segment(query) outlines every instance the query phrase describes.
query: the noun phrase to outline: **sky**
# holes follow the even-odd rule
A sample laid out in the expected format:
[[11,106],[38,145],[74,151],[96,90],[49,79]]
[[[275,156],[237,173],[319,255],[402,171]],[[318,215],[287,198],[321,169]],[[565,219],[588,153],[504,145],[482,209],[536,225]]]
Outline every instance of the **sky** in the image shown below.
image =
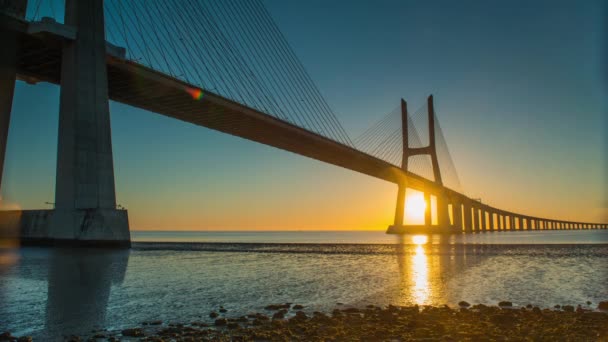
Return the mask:
[[[266,0],[267,8],[351,137],[356,137],[405,98],[413,109],[422,105],[429,94],[434,94],[435,108],[465,193],[490,205],[523,214],[567,220],[608,222],[608,143],[606,46],[608,7],[604,1],[377,1],[311,0],[305,2]],[[132,230],[384,230],[393,220],[396,195],[396,185],[297,155],[117,103],[111,103],[111,113],[117,202],[128,210]],[[4,206],[28,209],[49,208],[54,196],[59,98],[59,87],[43,83],[32,86],[19,81],[15,92],[2,189]]]

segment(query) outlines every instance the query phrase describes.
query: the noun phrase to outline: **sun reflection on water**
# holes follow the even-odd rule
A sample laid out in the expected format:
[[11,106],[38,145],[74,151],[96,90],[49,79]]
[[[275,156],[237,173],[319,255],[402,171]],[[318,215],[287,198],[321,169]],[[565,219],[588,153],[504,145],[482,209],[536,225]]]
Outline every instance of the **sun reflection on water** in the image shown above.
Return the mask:
[[421,235],[413,236],[413,242],[417,245],[412,260],[412,277],[414,284],[412,294],[413,299],[415,303],[421,305],[426,303],[429,298],[430,293],[429,280],[429,273],[428,260],[424,246],[428,241],[427,236]]

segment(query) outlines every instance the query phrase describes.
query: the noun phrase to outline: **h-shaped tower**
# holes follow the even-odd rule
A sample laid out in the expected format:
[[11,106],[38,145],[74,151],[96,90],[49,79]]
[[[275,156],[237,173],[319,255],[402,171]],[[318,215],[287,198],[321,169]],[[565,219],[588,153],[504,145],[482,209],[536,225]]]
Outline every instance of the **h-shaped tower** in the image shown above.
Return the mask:
[[[425,210],[425,221],[424,225],[404,225],[405,201],[407,183],[404,181],[398,184],[398,188],[397,201],[394,224],[388,228],[387,233],[448,232],[454,232],[457,225],[450,222],[448,200],[447,195],[441,192],[433,193],[431,189],[424,190]],[[408,162],[410,157],[421,155],[429,155],[431,158],[435,185],[442,189],[443,185],[437,154],[435,134],[435,115],[434,108],[433,97],[431,94],[427,99],[429,139],[429,145],[424,147],[419,147],[413,148],[409,146],[408,117],[407,102],[401,98],[402,141],[403,150],[401,168],[403,172],[408,172]],[[436,200],[436,206],[437,226],[432,228],[431,194],[435,196]],[[454,223],[460,222],[455,216]],[[455,211],[454,216],[458,215],[459,213]]]

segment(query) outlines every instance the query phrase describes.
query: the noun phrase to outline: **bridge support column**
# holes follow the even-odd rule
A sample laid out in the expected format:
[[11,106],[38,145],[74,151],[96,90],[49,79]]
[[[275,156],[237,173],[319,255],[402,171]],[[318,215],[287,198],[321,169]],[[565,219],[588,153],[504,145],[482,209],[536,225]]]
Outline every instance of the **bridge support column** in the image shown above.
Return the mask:
[[24,227],[22,222],[22,242],[30,241],[40,243],[127,247],[131,246],[127,212],[116,208],[107,76],[103,0],[65,0],[65,24],[77,29],[76,39],[64,46],[62,54],[61,81],[55,204],[55,209],[47,215],[40,216],[45,218],[44,222],[31,227]]
[[486,215],[486,211],[482,208],[479,209],[480,215],[480,231],[483,232],[487,232],[488,226],[487,228]]
[[396,208],[394,220],[394,226],[400,226],[404,225],[404,216],[405,204],[406,186],[403,184],[398,184],[398,191],[397,195]]
[[476,232],[480,232],[482,231],[481,220],[481,209],[477,208],[474,208],[475,230]]
[[452,227],[453,231],[457,232],[461,232],[463,230],[462,215],[462,205],[457,201],[453,200],[451,201],[452,213],[453,222]]
[[491,210],[486,210],[486,214],[487,226],[488,231],[492,232],[496,229],[495,228],[493,224],[492,217],[493,214]]
[[426,192],[424,193],[425,209],[425,225],[427,226],[431,226],[432,224],[432,218],[431,201],[430,194]]
[[464,228],[465,232],[469,233],[473,231],[473,223],[472,216],[471,212],[472,208],[466,201],[464,204],[463,202],[464,222]]
[[449,215],[448,201],[446,196],[442,193],[438,193],[436,197],[437,211],[436,209],[437,218],[437,222],[441,230],[448,232],[452,230],[451,227]]
[[[2,33],[0,37],[2,44],[0,51],[0,190],[1,188],[7,140],[9,129],[13,98],[16,79],[16,68],[17,56],[19,49],[19,44],[17,36],[9,33]],[[5,0],[0,3],[0,13],[11,15],[20,18],[24,18],[27,5],[27,0]]]

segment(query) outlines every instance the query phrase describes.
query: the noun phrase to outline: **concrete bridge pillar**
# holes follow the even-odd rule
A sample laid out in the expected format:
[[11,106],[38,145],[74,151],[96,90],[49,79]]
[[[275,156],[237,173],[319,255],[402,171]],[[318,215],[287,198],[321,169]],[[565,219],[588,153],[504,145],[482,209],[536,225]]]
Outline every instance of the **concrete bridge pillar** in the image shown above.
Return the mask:
[[432,218],[431,203],[430,194],[427,192],[425,192],[424,195],[424,200],[426,205],[425,208],[425,225],[430,226],[432,225]]
[[[17,36],[6,32],[0,35],[0,40],[2,43],[2,49],[0,49],[0,190],[1,186],[6,148],[10,121],[16,76],[16,68],[17,56],[19,49],[19,44]],[[27,6],[27,0],[5,0],[0,2],[0,13],[6,14],[20,18],[24,18]]]
[[[56,178],[55,209],[45,216],[43,227],[24,227],[23,238],[33,238],[53,243],[62,242],[79,245],[108,245],[122,247],[130,247],[130,239],[127,210],[117,210],[116,205],[107,76],[103,0],[65,0],[65,24],[77,29],[76,39],[65,44],[62,53],[60,103]],[[28,230],[36,228],[36,232]]]
[[505,223],[505,216],[506,215],[502,214],[500,216],[500,228],[503,232],[506,228]]
[[481,223],[480,227],[480,231],[485,232],[489,231],[488,230],[488,226],[486,220],[486,210],[482,208],[480,208],[480,219]]
[[452,204],[452,211],[454,223],[453,226],[455,230],[459,231],[459,232],[463,230],[462,209],[462,204],[457,201],[453,201]]
[[475,209],[475,230],[478,232],[482,232],[483,230],[483,228],[481,220],[482,210],[478,207],[476,208]]
[[523,230],[525,229],[524,224],[524,218],[520,216],[518,216],[518,230],[524,231]]
[[437,212],[436,210],[437,218],[437,222],[440,228],[446,230],[446,231],[451,229],[451,225],[450,221],[449,214],[448,200],[445,194],[441,193],[436,195]]
[[463,202],[464,222],[464,228],[465,232],[472,232],[473,230],[473,221],[471,212],[472,208],[469,203],[465,202],[464,204]]
[[492,210],[488,210],[486,211],[487,215],[487,223],[488,221],[487,227],[489,231],[494,231],[495,229],[495,227],[493,223],[493,212]]
[[398,184],[398,189],[396,205],[396,209],[394,219],[394,226],[399,227],[403,225],[404,223],[405,197],[406,193],[406,188],[405,184]]
[[472,231],[477,232],[479,231],[479,226],[480,224],[478,215],[479,215],[478,207],[474,206],[472,208]]

